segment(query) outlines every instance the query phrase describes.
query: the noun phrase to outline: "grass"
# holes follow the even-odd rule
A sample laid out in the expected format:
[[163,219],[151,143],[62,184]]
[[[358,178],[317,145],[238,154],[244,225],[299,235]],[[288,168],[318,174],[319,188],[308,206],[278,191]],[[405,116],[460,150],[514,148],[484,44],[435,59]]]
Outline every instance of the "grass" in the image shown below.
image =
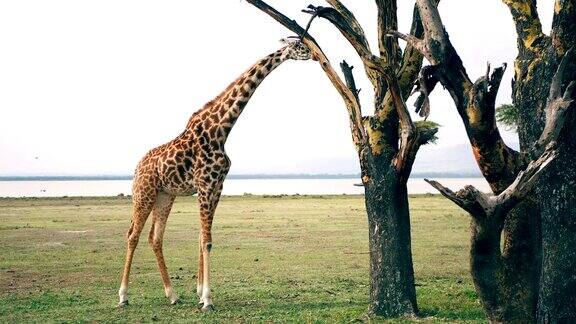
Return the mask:
[[[195,198],[178,198],[171,214],[165,237],[164,252],[174,287],[185,303],[171,307],[164,295],[154,256],[147,243],[148,223],[136,252],[129,294],[131,305],[124,309],[116,309],[118,284],[125,251],[125,234],[130,222],[131,204],[129,198],[78,198],[0,199],[0,322],[152,322],[347,322],[365,319],[368,300],[367,228],[363,196],[285,196],[279,197],[246,196],[242,197],[223,197],[217,211],[213,232],[212,274],[213,296],[217,312],[205,314],[196,309],[195,281],[198,253],[198,215]],[[413,249],[421,322],[486,322],[468,273],[468,218],[462,211],[439,196],[411,196]],[[401,319],[393,322],[409,322]]]

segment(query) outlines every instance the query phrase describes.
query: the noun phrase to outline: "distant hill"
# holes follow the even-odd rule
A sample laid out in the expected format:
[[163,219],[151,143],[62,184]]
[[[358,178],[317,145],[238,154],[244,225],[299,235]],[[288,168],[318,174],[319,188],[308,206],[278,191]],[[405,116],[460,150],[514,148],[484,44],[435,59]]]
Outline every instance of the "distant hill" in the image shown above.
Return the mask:
[[[481,177],[481,174],[474,158],[471,146],[468,144],[460,144],[455,146],[444,148],[435,148],[433,144],[422,147],[418,153],[412,172],[413,176],[420,173],[425,174],[433,173],[446,174],[457,174],[475,176]],[[513,149],[518,149],[518,142],[508,143]]]
[[[481,174],[474,158],[470,144],[461,144],[449,147],[437,147],[434,145],[423,146],[418,153],[415,163],[412,170],[412,177],[480,177]],[[323,173],[359,174],[360,171],[357,159],[354,155],[346,158],[334,158],[326,160],[321,160],[307,161],[306,165],[299,166],[299,168],[305,170],[304,173],[314,174]],[[512,143],[512,147],[517,147],[518,143]]]
[[463,174],[481,176],[470,146],[463,144],[446,148],[436,148],[432,145],[422,147],[418,153],[417,158],[414,164],[412,174],[425,173],[440,173]]

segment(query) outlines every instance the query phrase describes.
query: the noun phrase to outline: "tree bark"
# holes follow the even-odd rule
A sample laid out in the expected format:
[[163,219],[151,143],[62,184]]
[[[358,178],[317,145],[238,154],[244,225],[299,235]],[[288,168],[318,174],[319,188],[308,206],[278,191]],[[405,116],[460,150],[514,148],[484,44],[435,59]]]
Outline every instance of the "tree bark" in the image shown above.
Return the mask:
[[[557,138],[559,154],[554,164],[536,187],[535,200],[540,212],[542,249],[541,271],[539,275],[536,318],[537,323],[561,323],[576,322],[576,241],[576,179],[576,166],[573,162],[576,156],[576,137],[573,130],[576,125],[573,108],[565,118],[565,125],[561,134],[554,134]],[[520,112],[518,130],[524,152],[538,143],[548,131],[547,123],[553,116],[548,113],[549,95],[548,89],[553,88],[553,79],[563,57],[569,49],[576,49],[576,3],[572,0],[556,0],[551,36],[544,35],[541,30],[540,23],[536,10],[536,1],[532,0],[504,1],[508,4],[517,29],[519,53],[515,63],[516,69],[513,86],[513,102]],[[571,81],[576,80],[576,54],[566,61],[564,79],[558,90],[563,91]],[[531,10],[519,10],[521,4]]]
[[[537,314],[537,322],[542,323],[576,323],[576,182],[576,168],[573,163],[576,155],[576,149],[565,144],[562,149],[557,162],[537,190],[537,194],[540,200],[542,223],[542,269]],[[571,138],[573,144],[576,138]]]
[[369,182],[365,184],[365,199],[368,221],[370,256],[370,313],[389,317],[408,316],[414,316],[418,313],[412,261],[409,210],[407,192],[405,183],[400,183],[395,170],[378,167],[385,162],[381,157],[369,156],[366,165],[371,169],[364,171],[371,175]]

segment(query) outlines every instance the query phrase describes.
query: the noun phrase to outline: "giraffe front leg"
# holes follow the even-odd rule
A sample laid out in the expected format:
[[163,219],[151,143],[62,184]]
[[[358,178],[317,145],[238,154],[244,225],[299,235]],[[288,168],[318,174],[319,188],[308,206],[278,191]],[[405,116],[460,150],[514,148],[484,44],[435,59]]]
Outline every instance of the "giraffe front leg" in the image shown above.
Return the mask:
[[202,246],[203,272],[203,278],[202,283],[201,290],[200,304],[202,304],[201,311],[210,311],[214,310],[211,294],[209,273],[210,267],[210,256],[211,244],[206,237],[210,236],[203,235],[205,238],[202,242]]
[[211,230],[214,213],[220,197],[222,189],[222,183],[218,183],[213,189],[206,192],[200,193],[198,197],[200,205],[201,228],[200,241],[200,258],[201,272],[199,268],[199,276],[198,280],[199,286],[197,290],[200,294],[200,304],[202,304],[201,311],[210,311],[214,310],[211,294],[210,283],[210,254],[212,246],[212,239]]

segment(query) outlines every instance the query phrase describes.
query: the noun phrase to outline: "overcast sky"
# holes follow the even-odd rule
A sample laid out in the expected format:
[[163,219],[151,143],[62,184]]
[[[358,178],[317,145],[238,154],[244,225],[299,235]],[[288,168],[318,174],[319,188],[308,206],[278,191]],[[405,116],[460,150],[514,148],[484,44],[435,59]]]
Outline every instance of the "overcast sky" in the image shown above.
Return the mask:
[[[286,29],[246,2],[237,0],[203,1],[145,1],[141,0],[81,1],[18,0],[0,2],[0,175],[32,175],[131,174],[136,164],[146,151],[175,137],[183,130],[190,115],[217,94],[258,59],[281,47],[278,39],[291,35]],[[272,73],[258,89],[232,131],[226,149],[232,161],[232,174],[263,173],[352,173],[358,170],[344,105],[318,64],[312,61],[288,61]],[[484,73],[488,60],[495,67],[506,61],[511,67],[516,54],[515,33],[508,8],[498,0],[442,0],[440,11],[450,36],[473,80]],[[335,66],[343,59],[358,67],[355,72],[365,115],[371,113],[372,93],[354,52],[338,32],[325,21],[318,19],[310,29]],[[453,103],[445,91],[434,91],[430,119],[441,124],[438,144],[425,150],[445,149],[468,142]],[[344,1],[363,25],[373,49],[377,48],[376,37],[376,18],[374,1],[350,1]],[[325,5],[322,1],[269,1],[269,3],[304,25],[309,17],[299,11],[310,3]],[[408,33],[414,1],[398,1],[400,29]],[[553,0],[537,1],[545,32],[549,30],[553,8]],[[510,83],[513,68],[508,68],[498,98],[499,103],[510,103]],[[504,132],[507,143],[517,141],[514,133]]]

